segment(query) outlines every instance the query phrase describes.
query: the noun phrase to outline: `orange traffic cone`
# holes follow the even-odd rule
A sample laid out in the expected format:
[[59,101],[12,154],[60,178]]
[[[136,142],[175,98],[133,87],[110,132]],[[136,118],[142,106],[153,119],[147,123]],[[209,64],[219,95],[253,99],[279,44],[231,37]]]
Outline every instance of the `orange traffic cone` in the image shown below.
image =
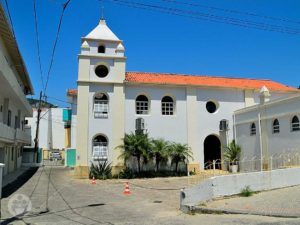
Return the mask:
[[127,181],[125,184],[125,189],[123,193],[123,194],[128,195],[132,194],[131,193],[129,189],[129,185]]
[[91,181],[91,184],[96,184],[96,181],[94,175]]

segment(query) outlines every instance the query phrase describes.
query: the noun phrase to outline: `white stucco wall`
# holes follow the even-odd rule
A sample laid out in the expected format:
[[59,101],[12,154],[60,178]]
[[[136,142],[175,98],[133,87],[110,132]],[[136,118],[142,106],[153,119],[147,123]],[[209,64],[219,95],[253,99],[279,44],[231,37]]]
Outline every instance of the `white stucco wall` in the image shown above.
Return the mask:
[[[24,84],[18,72],[17,71],[15,63],[10,55],[14,53],[9,52],[1,36],[0,39],[0,138],[1,156],[0,163],[4,163],[5,165],[3,169],[3,176],[15,170],[20,166],[21,156],[17,154],[20,147],[30,144],[30,137],[26,135],[23,124],[25,116],[31,116],[32,112],[31,108],[26,98],[24,90]],[[9,110],[11,113],[10,125],[8,125],[8,114]]]
[[89,43],[90,51],[88,51],[92,54],[98,54],[98,46],[102,45],[105,46],[105,55],[109,55],[116,56],[116,49],[119,43],[117,42],[113,42],[97,41],[87,41],[88,45]]
[[[113,85],[111,84],[91,84],[89,90],[89,101],[88,99],[89,105],[89,116],[88,137],[89,137],[88,142],[88,146],[87,153],[89,157],[89,161],[91,160],[92,152],[92,142],[95,136],[101,134],[108,138],[108,149],[109,161],[111,161],[114,149],[113,149],[111,144],[112,140],[112,114],[113,110],[119,110],[117,108],[113,109],[113,101],[117,101],[117,99],[114,99],[113,90]],[[108,96],[109,102],[109,110],[108,117],[106,118],[95,118],[94,115],[93,107],[94,97],[96,93],[104,93]]]
[[51,108],[52,120],[52,130],[53,148],[56,149],[61,149],[65,147],[64,144],[65,135],[63,117],[63,108],[53,108],[52,110]]
[[195,206],[205,201],[224,196],[234,195],[240,193],[242,189],[248,186],[254,191],[260,191],[286,187],[292,186],[300,184],[300,168],[287,168],[289,169],[284,169],[268,171],[250,173],[246,173],[229,175],[213,177],[192,187],[183,190],[181,194],[181,209],[185,211],[190,206]]
[[[185,88],[169,87],[149,86],[145,86],[141,87],[132,85],[133,86],[127,85],[125,91],[125,133],[135,132],[135,124],[137,118],[143,118],[145,121],[145,125],[150,137],[157,138],[163,138],[169,141],[174,141],[186,144],[187,142],[187,132],[186,109],[186,93]],[[143,94],[147,96],[150,103],[149,114],[147,115],[136,114],[135,99],[139,94]],[[171,96],[175,103],[175,111],[174,115],[162,115],[161,110],[161,100],[165,95]]]
[[[187,107],[187,91],[186,87],[158,85],[141,85],[125,84],[125,128],[124,133],[135,132],[135,123],[137,118],[143,118],[145,121],[145,127],[150,137],[155,138],[164,138],[165,140],[183,143],[188,143]],[[233,111],[243,109],[245,105],[245,95],[244,90],[236,89],[206,88],[202,87],[196,87],[196,118],[194,122],[196,125],[196,133],[198,137],[195,141],[197,147],[193,149],[194,161],[199,163],[203,169],[204,155],[204,142],[206,137],[210,135],[217,135],[220,139],[219,125],[220,121],[224,119],[229,120],[229,128],[227,142],[230,142],[233,138]],[[113,122],[112,113],[115,110],[119,111],[117,106],[114,110],[113,105],[117,104],[119,100],[114,98],[113,88],[113,84],[107,83],[95,83],[89,85],[89,106],[88,147],[86,151],[89,156],[88,161],[91,161],[92,149],[92,140],[96,135],[101,134],[107,137],[109,145],[109,158],[112,159],[113,151],[115,151],[111,146]],[[259,140],[254,136],[250,136],[249,124],[241,124],[236,127],[238,136],[238,142],[242,142],[242,147],[247,146],[250,150],[243,154],[248,157],[252,157],[258,154],[260,149]],[[108,118],[94,118],[93,109],[93,99],[96,92],[101,92],[107,94],[109,101],[109,111]],[[135,99],[139,94],[143,94],[148,97],[150,104],[149,114],[145,115],[136,115]],[[166,95],[171,96],[175,102],[175,114],[170,116],[161,115],[161,99]],[[257,113],[253,112],[248,112],[244,115],[239,115],[238,122],[241,118],[250,122],[256,121],[258,130]],[[214,113],[207,112],[206,107],[207,101],[213,101],[217,103],[219,109]],[[72,133],[72,146],[75,146],[75,137]],[[221,142],[222,147],[228,143]],[[281,94],[276,94],[277,98]]]
[[[222,119],[225,119],[229,121],[228,142],[233,138],[233,124],[232,119],[233,111],[237,109],[243,108],[245,103],[244,100],[244,92],[241,90],[231,90],[217,89],[199,88],[197,93],[198,107],[198,119],[197,126],[198,124],[197,132],[199,136],[198,143],[200,155],[199,161],[202,162],[204,161],[204,142],[206,137],[211,134],[219,136],[219,124]],[[206,109],[206,103],[210,100],[217,103],[219,107],[215,113],[209,113]],[[222,147],[228,144],[226,143],[221,143]]]
[[[244,157],[251,157],[255,156],[260,157],[260,140],[258,120],[258,115],[260,112],[262,121],[266,121],[266,129],[262,129],[262,133],[265,134],[265,140],[267,143],[267,151],[269,152],[269,156],[277,156],[282,153],[296,152],[300,152],[300,131],[291,132],[291,121],[293,116],[297,115],[300,120],[300,96],[286,98],[283,100],[272,101],[258,107],[252,107],[236,112],[236,120],[237,142],[241,145],[243,150],[242,152]],[[278,119],[280,124],[280,133],[273,133],[273,123],[274,119]],[[255,121],[257,131],[255,136],[250,136],[250,124]]]
[[[47,108],[43,109],[42,108],[41,117],[39,131],[39,147],[44,149],[48,149],[52,146],[53,149],[60,149],[64,148],[64,140],[65,136],[64,129],[64,124],[62,116],[63,112],[63,108],[53,108],[49,110],[49,112]],[[28,124],[31,128],[32,146],[34,146],[34,142],[35,134],[36,130],[37,112],[35,109],[32,117],[25,118],[28,120]],[[50,144],[50,143],[52,139],[52,144]]]

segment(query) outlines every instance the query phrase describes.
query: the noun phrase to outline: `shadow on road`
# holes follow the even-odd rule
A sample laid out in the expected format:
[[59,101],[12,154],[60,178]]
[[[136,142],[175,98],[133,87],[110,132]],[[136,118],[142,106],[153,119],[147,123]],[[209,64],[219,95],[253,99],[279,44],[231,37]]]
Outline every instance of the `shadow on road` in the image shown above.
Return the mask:
[[8,184],[3,188],[2,189],[2,198],[5,198],[9,196],[16,191],[22,186],[35,174],[38,169],[38,167],[32,167],[22,174],[14,181]]

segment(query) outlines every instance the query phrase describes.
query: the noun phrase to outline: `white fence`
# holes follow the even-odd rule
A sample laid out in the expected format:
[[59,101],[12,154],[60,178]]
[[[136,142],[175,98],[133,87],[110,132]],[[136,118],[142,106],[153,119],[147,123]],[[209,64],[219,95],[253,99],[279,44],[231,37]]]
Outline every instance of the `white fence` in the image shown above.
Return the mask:
[[[246,172],[255,172],[262,171],[279,169],[295,167],[300,167],[300,152],[285,152],[287,153],[277,154],[272,155],[266,158],[252,157],[245,157],[236,162],[237,168],[237,172],[241,173]],[[214,160],[213,162],[209,162],[204,165],[204,170],[212,170],[214,175],[220,174],[224,175],[224,171],[228,171],[232,172],[230,163],[228,161]]]

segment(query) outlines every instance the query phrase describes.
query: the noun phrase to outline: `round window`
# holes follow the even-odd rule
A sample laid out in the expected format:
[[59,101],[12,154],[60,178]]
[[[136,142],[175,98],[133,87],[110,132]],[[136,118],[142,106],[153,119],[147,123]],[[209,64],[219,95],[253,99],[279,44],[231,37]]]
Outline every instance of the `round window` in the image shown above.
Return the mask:
[[217,108],[216,102],[215,104],[213,101],[208,101],[206,104],[206,108],[209,113],[213,113],[216,112]]
[[103,65],[100,65],[96,67],[95,72],[98,77],[103,78],[107,76],[109,72],[108,68],[107,67]]

